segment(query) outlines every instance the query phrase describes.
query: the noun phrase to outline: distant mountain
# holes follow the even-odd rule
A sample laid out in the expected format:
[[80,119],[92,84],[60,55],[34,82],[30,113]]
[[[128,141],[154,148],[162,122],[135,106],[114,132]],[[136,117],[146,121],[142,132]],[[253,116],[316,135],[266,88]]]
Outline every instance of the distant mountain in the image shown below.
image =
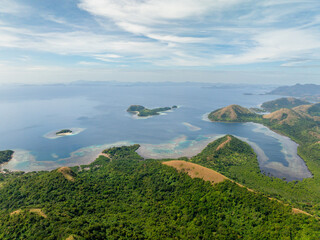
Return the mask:
[[293,86],[282,86],[275,89],[268,93],[267,94],[275,95],[294,96],[298,97],[313,96],[320,96],[320,85],[312,84],[297,84]]
[[240,106],[238,105],[231,105],[214,111],[209,114],[208,117],[211,121],[222,121],[235,122],[239,122],[247,120],[249,118],[254,118],[259,115],[252,112],[248,109]]
[[272,112],[278,110],[282,108],[291,108],[289,109],[302,105],[306,105],[310,104],[309,102],[302,100],[290,97],[288,98],[282,98],[271,101],[266,102],[261,105],[261,107],[267,111]]

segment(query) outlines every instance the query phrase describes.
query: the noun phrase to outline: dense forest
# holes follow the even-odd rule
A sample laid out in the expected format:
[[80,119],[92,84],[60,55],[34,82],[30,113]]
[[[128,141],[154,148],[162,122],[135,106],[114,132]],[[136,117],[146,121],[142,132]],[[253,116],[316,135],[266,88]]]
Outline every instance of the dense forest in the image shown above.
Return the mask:
[[[221,183],[213,185],[198,178],[192,179],[185,173],[179,173],[173,168],[162,164],[157,160],[143,160],[135,151],[140,145],[135,145],[128,147],[111,148],[104,152],[110,157],[101,156],[90,165],[68,168],[62,168],[49,172],[34,172],[12,176],[8,173],[0,184],[0,239],[7,239],[189,239],[320,239],[320,222],[313,217],[302,214],[292,214],[291,207],[270,199],[258,193],[251,192],[227,180]],[[237,152],[241,151],[241,145],[232,144]],[[193,160],[201,162],[200,155]],[[246,148],[243,152],[250,152],[251,148]],[[202,154],[206,155],[207,148]]]

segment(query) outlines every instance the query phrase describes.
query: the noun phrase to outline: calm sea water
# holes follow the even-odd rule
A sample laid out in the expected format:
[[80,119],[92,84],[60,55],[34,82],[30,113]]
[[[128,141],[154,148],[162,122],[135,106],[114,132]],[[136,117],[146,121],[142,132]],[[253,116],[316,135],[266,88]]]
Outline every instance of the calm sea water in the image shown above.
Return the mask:
[[[141,154],[158,158],[188,155],[193,155],[198,152],[210,141],[224,134],[231,134],[237,136],[251,144],[258,155],[260,168],[269,174],[289,180],[300,179],[311,176],[303,161],[297,155],[296,151],[297,145],[288,138],[281,136],[258,124],[248,123],[244,124],[238,123],[214,123],[205,121],[205,114],[213,110],[232,104],[237,104],[247,107],[255,107],[264,102],[278,97],[267,95],[258,95],[270,89],[266,87],[248,86],[229,86],[209,87],[205,84],[179,84],[119,85],[111,84],[84,84],[45,86],[8,86],[0,88],[0,110],[2,114],[0,128],[0,143],[1,149],[12,149],[16,152],[13,160],[4,168],[27,171],[49,169],[65,165],[75,165],[90,162],[104,148],[114,145],[137,143],[142,144]],[[166,114],[145,119],[137,119],[125,111],[131,104],[139,104],[150,108],[176,105],[180,108]],[[45,135],[53,131],[57,131],[66,128],[75,128],[84,129],[80,134],[53,139],[46,138]],[[255,93],[247,96],[243,93]]]

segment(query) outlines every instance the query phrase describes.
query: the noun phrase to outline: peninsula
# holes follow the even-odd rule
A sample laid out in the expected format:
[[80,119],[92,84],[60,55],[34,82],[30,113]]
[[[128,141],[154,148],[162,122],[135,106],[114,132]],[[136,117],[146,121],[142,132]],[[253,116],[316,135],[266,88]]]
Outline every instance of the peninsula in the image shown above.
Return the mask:
[[[319,103],[314,104],[304,105],[295,107],[291,109],[287,108],[283,108],[265,115],[250,113],[248,109],[237,105],[233,105],[213,111],[207,117],[214,122],[253,122],[262,124],[277,132],[289,137],[299,144],[297,151],[299,155],[305,162],[309,170],[313,176],[307,180],[301,181],[295,181],[288,183],[279,179],[274,178],[270,178],[262,174],[258,171],[256,172],[248,166],[241,169],[233,170],[241,173],[241,176],[231,176],[229,169],[227,172],[221,171],[225,175],[234,179],[238,179],[240,183],[245,185],[252,189],[259,189],[260,192],[277,198],[281,197],[285,201],[290,202],[296,206],[320,217],[320,212],[317,208],[320,203],[320,161],[320,110]],[[217,170],[214,165],[212,170]]]
[[169,107],[165,107],[150,109],[143,107],[145,106],[137,105],[131,105],[127,110],[127,112],[134,113],[138,115],[136,116],[142,117],[146,117],[150,116],[159,115],[160,112],[162,112],[170,110],[177,108],[177,106]]

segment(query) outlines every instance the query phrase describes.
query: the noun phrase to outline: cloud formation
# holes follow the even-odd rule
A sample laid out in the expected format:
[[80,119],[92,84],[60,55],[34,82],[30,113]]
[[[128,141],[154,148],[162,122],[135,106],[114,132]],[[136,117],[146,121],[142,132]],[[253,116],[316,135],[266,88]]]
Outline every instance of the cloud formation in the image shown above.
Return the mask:
[[[225,68],[232,66],[243,66],[247,69],[253,68],[257,64],[273,65],[279,67],[296,67],[308,65],[312,66],[317,65],[320,60],[320,2],[316,0],[264,0],[260,1],[248,0],[96,0],[80,0],[55,6],[46,1],[35,3],[29,2],[29,6],[23,0],[1,0],[0,5],[0,50],[0,64],[9,65],[27,64],[38,66],[42,54],[53,66],[60,66],[65,61],[73,67],[80,66],[92,67],[96,66],[140,68],[159,68],[164,69],[202,67],[206,69]],[[21,60],[28,56],[28,61]]]

